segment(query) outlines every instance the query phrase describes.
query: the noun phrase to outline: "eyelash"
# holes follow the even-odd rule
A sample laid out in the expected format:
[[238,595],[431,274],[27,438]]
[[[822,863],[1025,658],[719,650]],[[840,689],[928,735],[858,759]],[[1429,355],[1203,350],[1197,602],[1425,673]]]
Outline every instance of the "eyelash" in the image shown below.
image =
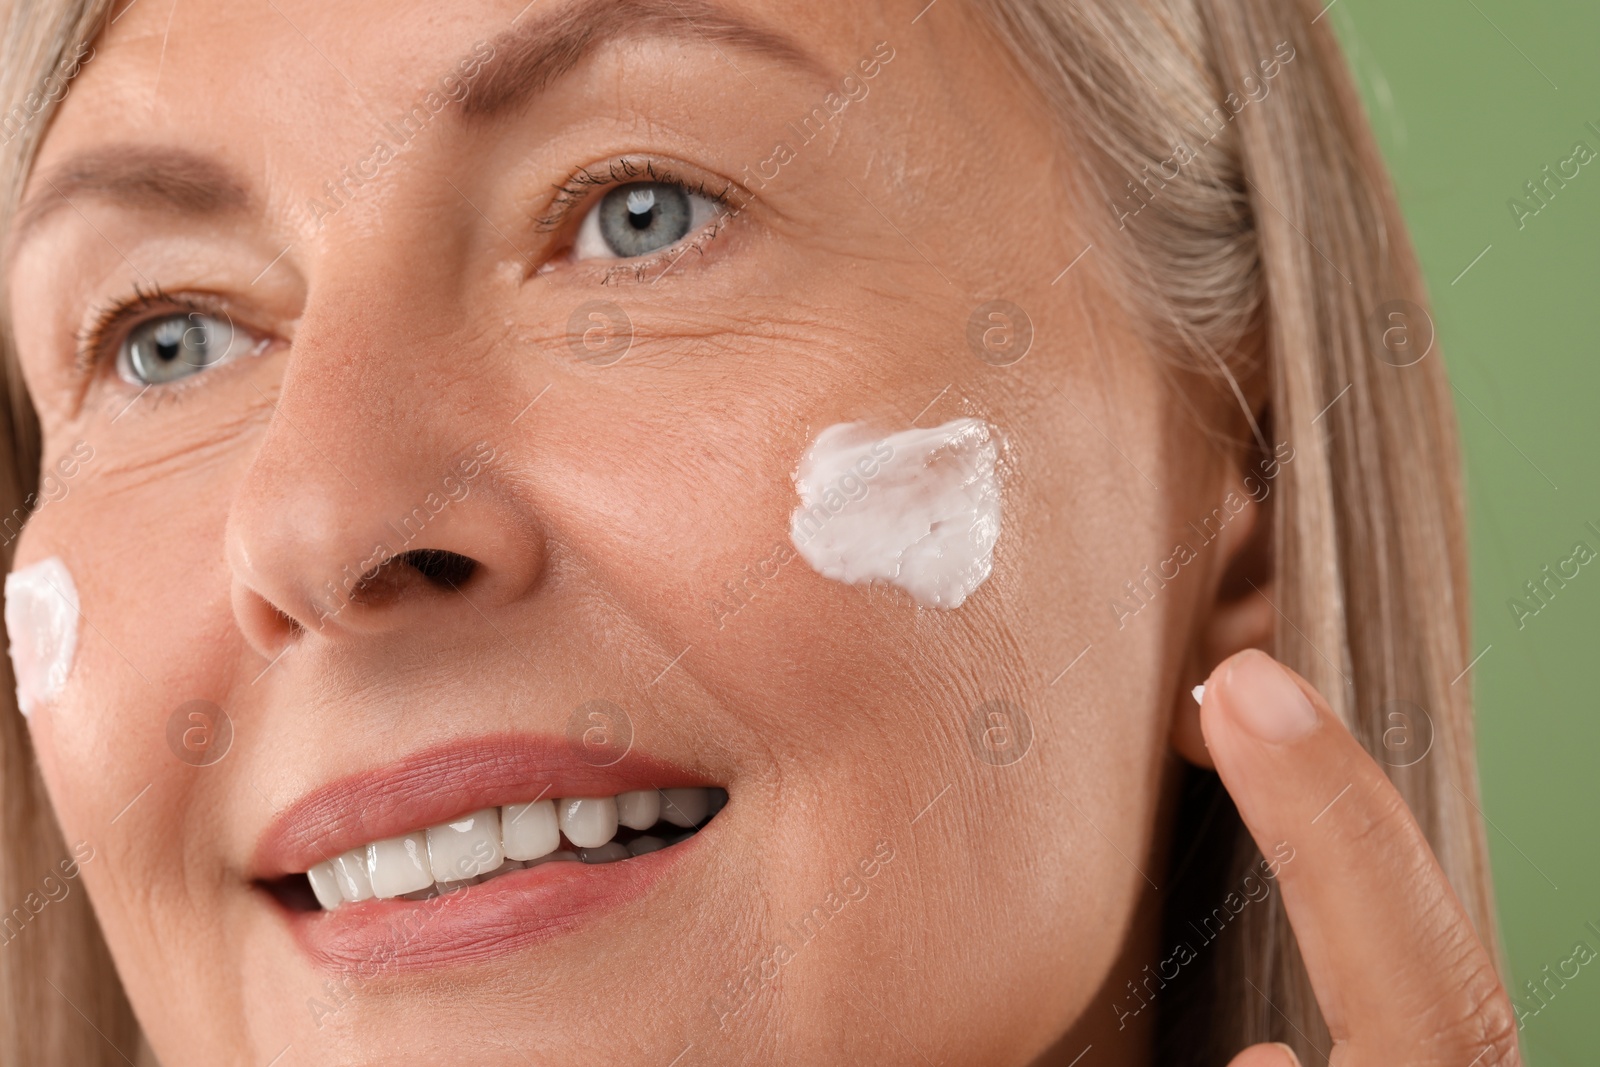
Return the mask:
[[577,211],[595,198],[597,190],[642,180],[677,186],[689,192],[703,196],[726,209],[684,247],[664,250],[639,259],[622,261],[606,269],[600,280],[601,284],[608,284],[616,278],[629,275],[641,283],[654,267],[675,263],[690,251],[700,252],[722,230],[723,226],[747,207],[749,195],[730,179],[718,189],[700,181],[681,178],[665,167],[650,160],[640,161],[624,157],[611,162],[603,169],[580,167],[554,187],[555,196],[544,214],[534,220],[540,232],[553,232],[566,226]]
[[136,283],[132,296],[109,303],[96,313],[94,319],[78,334],[75,370],[79,376],[86,376],[94,371],[107,356],[114,342],[118,342],[142,320],[167,314],[190,312],[231,318],[218,303],[194,296],[170,294],[159,285],[146,288]]

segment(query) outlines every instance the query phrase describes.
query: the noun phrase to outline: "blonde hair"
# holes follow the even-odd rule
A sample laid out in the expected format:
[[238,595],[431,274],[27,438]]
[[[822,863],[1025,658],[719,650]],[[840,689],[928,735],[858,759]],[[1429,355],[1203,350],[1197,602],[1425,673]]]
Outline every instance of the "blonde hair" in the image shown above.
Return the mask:
[[[1059,117],[1064,135],[1086,154],[1087,184],[1107,205],[1097,251],[1124,282],[1120,288],[1161,350],[1233,385],[1240,376],[1267,375],[1266,408],[1255,424],[1257,447],[1270,451],[1265,433],[1294,445],[1273,516],[1273,600],[1282,617],[1273,652],[1318,687],[1368,750],[1379,757],[1415,815],[1480,936],[1498,958],[1487,850],[1479,810],[1469,684],[1454,684],[1470,659],[1466,552],[1458,451],[1449,386],[1437,351],[1418,359],[1421,335],[1432,335],[1425,286],[1374,139],[1321,3],[1279,0],[982,0],[996,30]],[[1228,951],[1217,953],[1160,1004],[1157,1063],[1222,1063],[1252,1042],[1281,1040],[1312,1064],[1331,1046],[1278,895],[1268,907],[1241,912]],[[1169,901],[1169,922],[1197,899],[1208,909],[1262,857],[1213,776],[1193,775],[1183,798],[1173,853],[1214,857],[1191,877],[1192,891]],[[1382,743],[1396,700],[1421,708],[1425,717],[1406,724],[1433,741],[1425,757],[1397,759]]]
[[[1291,625],[1279,629],[1276,654],[1317,685],[1370,751],[1382,756],[1386,703],[1400,698],[1424,709],[1433,730],[1426,758],[1390,770],[1484,941],[1496,948],[1486,849],[1479,817],[1469,687],[1452,683],[1469,659],[1464,524],[1449,388],[1437,353],[1400,367],[1383,340],[1395,301],[1425,316],[1426,292],[1381,162],[1333,35],[1315,5],[1281,0],[977,0],[1023,70],[1058,114],[1065,137],[1085,150],[1087,186],[1105,200],[1107,234],[1095,244],[1160,350],[1229,382],[1266,375],[1266,407],[1251,420],[1259,448],[1272,436],[1294,443],[1295,460],[1283,467],[1273,529],[1275,605]],[[115,1064],[135,1049],[139,1033],[84,894],[78,891],[44,909],[0,949],[0,1063]],[[1241,913],[1227,950],[1211,954],[1160,1007],[1158,1063],[1221,1063],[1252,1041],[1284,1040],[1311,1064],[1330,1043],[1278,898]],[[22,102],[0,121],[0,244],[4,241],[34,154],[59,96],[48,83],[106,25],[111,0],[15,0],[7,5],[0,51],[0,101]],[[23,718],[0,712],[0,902],[21,902],[67,852],[40,780]],[[1182,798],[1173,851],[1203,858],[1173,871],[1187,891],[1169,900],[1169,920],[1191,906],[1209,907],[1261,857],[1214,776],[1194,773]],[[38,485],[39,429],[16,369],[7,309],[0,307],[0,354],[6,367],[3,447],[14,461],[0,464],[0,512],[19,508]],[[1280,68],[1261,98],[1246,84],[1276,55]]]
[[[43,878],[61,870],[59,863],[69,855],[40,777],[25,720],[15,711],[14,684],[7,659],[0,708],[0,826],[5,827],[0,856],[0,922],[15,920],[0,936],[0,1064],[121,1064],[138,1055],[139,1030],[82,886],[74,878],[66,895],[33,909]],[[94,40],[108,15],[110,0],[70,3],[16,0],[6,5],[0,49],[0,157],[0,248],[4,245],[34,154],[84,45]],[[0,514],[25,512],[40,482],[40,430],[20,375],[11,340],[10,312],[0,297],[0,358],[4,365],[5,402],[0,404],[0,448],[9,453],[0,464]],[[11,570],[16,538],[0,547],[6,572]]]

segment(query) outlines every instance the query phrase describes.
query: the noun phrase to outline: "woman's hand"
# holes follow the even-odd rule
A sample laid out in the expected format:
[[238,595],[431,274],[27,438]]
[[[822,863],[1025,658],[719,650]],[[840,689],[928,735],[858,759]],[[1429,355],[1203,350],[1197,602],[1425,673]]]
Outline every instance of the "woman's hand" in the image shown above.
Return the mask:
[[[1214,763],[1251,833],[1264,852],[1287,840],[1296,858],[1278,874],[1286,907],[1332,1039],[1332,1067],[1514,1067],[1520,1063],[1515,1015],[1494,966],[1402,797],[1308,682],[1260,651],[1247,651],[1223,661],[1207,682],[1201,708],[1202,729]],[[1239,1053],[1230,1067],[1290,1067],[1299,1061],[1283,1044],[1260,1044]]]

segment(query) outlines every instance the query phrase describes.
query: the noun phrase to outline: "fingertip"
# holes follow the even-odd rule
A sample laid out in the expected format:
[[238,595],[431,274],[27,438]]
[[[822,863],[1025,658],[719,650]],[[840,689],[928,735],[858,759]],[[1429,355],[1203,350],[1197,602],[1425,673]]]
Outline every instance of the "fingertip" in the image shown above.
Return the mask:
[[1290,744],[1303,739],[1315,730],[1320,721],[1317,711],[1295,677],[1271,656],[1257,649],[1248,649],[1233,656],[1221,664],[1208,683],[1207,693],[1215,692],[1230,720],[1259,741],[1277,745]]
[[1280,1042],[1274,1042],[1272,1047],[1281,1053],[1281,1062],[1284,1067],[1300,1067],[1301,1062],[1293,1049],[1287,1044]]
[[1301,1063],[1296,1054],[1288,1045],[1280,1042],[1252,1045],[1230,1061],[1228,1067],[1301,1067]]

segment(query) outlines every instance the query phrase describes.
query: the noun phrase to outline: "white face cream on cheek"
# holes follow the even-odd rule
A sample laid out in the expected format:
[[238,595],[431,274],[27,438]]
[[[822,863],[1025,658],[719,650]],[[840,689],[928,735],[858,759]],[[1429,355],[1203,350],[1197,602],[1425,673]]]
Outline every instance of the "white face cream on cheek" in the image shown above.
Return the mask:
[[879,436],[862,423],[837,424],[822,431],[804,455],[793,478],[801,502],[791,517],[791,538],[800,555],[822,576],[851,584],[887,582],[902,589],[926,607],[956,608],[989,577],[1001,519],[996,433],[982,419],[961,418],[937,427]]
[[50,557],[8,574],[5,581],[5,624],[10,639],[9,650],[16,683],[19,708],[25,716],[60,692],[70,671],[76,649],[79,612],[79,599],[72,577],[60,557]]

